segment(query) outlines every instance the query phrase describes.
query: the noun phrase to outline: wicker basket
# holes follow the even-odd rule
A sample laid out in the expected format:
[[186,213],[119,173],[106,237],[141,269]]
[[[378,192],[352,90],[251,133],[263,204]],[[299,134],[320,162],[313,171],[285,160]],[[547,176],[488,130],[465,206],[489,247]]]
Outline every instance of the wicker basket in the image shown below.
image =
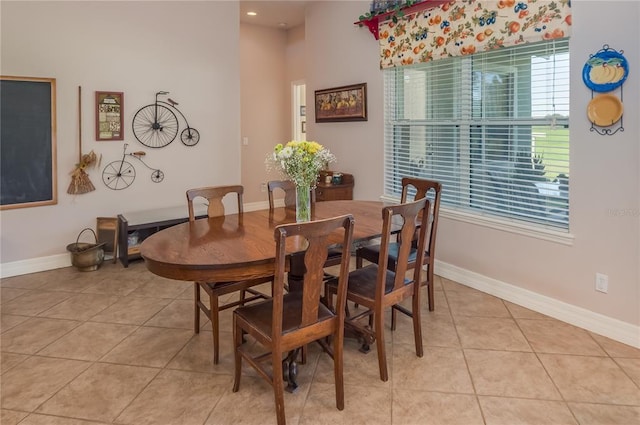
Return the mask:
[[[76,267],[80,271],[93,271],[98,269],[104,260],[104,247],[106,243],[97,244],[97,237],[94,231],[90,228],[85,228],[79,233],[75,243],[67,245],[66,249],[70,252],[72,265]],[[88,230],[91,231],[95,239],[96,243],[92,244],[90,243],[78,242],[83,232]]]

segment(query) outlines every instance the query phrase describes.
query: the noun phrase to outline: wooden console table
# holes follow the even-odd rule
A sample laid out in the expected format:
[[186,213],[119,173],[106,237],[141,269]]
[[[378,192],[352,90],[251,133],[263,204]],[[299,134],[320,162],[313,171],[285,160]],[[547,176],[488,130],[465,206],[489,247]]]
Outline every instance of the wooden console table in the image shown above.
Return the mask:
[[316,190],[316,201],[350,200],[353,200],[353,196],[354,178],[352,174],[342,173],[342,180],[341,184],[329,184],[325,183],[325,178],[327,174],[332,175],[332,172],[321,171]]

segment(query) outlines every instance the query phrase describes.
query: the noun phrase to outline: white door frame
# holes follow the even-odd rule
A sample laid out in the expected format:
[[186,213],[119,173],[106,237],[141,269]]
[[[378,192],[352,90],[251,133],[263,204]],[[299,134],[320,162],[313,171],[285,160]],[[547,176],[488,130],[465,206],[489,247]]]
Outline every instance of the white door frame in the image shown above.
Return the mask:
[[306,140],[306,132],[302,133],[302,123],[306,121],[306,112],[304,117],[301,112],[304,106],[306,110],[306,102],[305,98],[306,90],[305,80],[296,80],[291,83],[292,85],[292,140]]

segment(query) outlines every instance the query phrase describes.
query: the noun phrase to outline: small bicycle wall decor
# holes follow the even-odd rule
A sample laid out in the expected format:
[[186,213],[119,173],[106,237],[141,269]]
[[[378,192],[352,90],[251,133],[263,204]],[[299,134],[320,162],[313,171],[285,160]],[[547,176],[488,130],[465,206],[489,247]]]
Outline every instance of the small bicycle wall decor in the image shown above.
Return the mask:
[[114,161],[105,166],[102,176],[104,184],[109,188],[113,190],[121,190],[127,188],[134,182],[136,174],[135,169],[131,163],[126,161],[127,156],[134,158],[141,162],[148,169],[152,170],[151,179],[153,182],[158,183],[162,181],[164,177],[164,173],[159,169],[155,169],[149,166],[140,158],[147,154],[143,151],[139,151],[131,153],[126,152],[128,146],[125,142],[122,160]]
[[160,91],[155,94],[155,102],[139,109],[134,116],[132,124],[134,134],[137,140],[144,145],[151,148],[161,148],[166,146],[172,142],[177,136],[179,125],[178,119],[175,113],[176,112],[181,116],[185,123],[186,127],[180,134],[180,138],[183,144],[187,146],[193,146],[197,144],[200,138],[199,132],[194,128],[190,127],[186,118],[177,107],[178,103],[170,98],[165,101],[159,100],[158,97],[168,95],[170,92]]

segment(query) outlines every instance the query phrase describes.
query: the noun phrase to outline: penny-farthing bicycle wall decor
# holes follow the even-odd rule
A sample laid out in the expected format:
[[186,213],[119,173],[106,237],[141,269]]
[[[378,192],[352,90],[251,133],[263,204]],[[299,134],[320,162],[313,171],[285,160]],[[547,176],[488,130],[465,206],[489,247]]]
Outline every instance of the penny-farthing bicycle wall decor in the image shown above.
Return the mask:
[[159,96],[166,96],[170,92],[160,91],[155,94],[155,102],[139,109],[134,116],[132,123],[133,132],[137,140],[144,145],[151,148],[161,148],[167,146],[176,138],[179,128],[179,123],[176,113],[182,118],[185,123],[186,127],[180,134],[180,139],[185,146],[194,146],[199,142],[200,136],[199,132],[194,128],[190,127],[185,115],[177,108],[178,102],[167,97],[167,101],[159,100]]

